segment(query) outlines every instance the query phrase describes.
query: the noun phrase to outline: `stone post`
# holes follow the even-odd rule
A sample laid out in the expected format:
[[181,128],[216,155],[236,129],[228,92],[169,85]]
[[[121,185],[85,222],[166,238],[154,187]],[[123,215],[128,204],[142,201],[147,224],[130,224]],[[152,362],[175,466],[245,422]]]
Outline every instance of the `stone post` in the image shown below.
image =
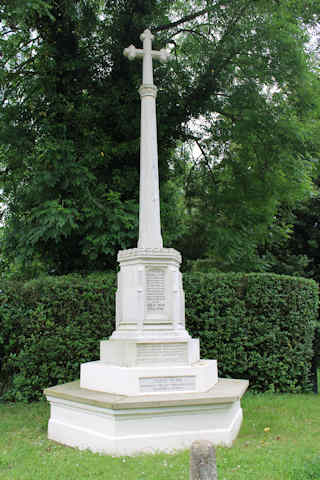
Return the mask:
[[192,443],[190,454],[190,480],[217,480],[216,455],[215,450],[211,442],[204,440],[200,440]]

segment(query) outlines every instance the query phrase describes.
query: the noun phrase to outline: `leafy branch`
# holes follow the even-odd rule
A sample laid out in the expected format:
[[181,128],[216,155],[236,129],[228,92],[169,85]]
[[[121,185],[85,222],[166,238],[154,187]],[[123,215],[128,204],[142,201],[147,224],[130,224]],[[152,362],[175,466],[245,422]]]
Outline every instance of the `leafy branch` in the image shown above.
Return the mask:
[[209,12],[210,9],[207,7],[199,11],[192,13],[194,14],[187,15],[176,21],[168,24],[161,25],[158,27],[152,28],[152,32],[154,33],[171,29],[176,27],[182,24],[190,21],[196,19],[196,18],[204,15]]

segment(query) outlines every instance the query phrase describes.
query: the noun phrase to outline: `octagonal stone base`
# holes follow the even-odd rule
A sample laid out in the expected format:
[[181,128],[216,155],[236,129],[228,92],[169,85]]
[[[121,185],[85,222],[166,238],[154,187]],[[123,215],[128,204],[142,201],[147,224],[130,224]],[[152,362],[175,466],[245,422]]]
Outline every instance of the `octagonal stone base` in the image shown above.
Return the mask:
[[242,412],[240,401],[248,386],[248,380],[219,379],[218,383],[205,393],[178,393],[172,394],[130,396],[109,394],[80,388],[79,381],[45,389],[45,394],[51,406],[51,416],[49,421],[48,434],[50,439],[69,446],[114,455],[131,455],[145,452],[170,451],[189,448],[193,441],[200,439],[207,439],[215,445],[231,446],[240,428],[242,420]]
[[144,367],[146,366],[128,368],[107,364],[101,361],[91,362],[85,363],[81,365],[81,369],[80,386],[85,389],[124,395],[131,395],[138,396],[142,394],[155,394],[185,392],[205,392],[218,381],[217,364],[216,360],[202,360],[191,365],[171,366]]

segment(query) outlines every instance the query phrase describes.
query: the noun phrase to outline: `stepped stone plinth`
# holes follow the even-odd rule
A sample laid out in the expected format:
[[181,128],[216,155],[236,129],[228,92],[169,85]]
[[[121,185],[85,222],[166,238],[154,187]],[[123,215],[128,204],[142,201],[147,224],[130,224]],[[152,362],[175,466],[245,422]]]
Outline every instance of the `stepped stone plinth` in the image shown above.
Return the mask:
[[182,257],[176,250],[163,248],[146,249],[138,248],[119,252],[118,258],[120,265],[118,276],[118,288],[116,296],[116,329],[109,340],[100,342],[100,361],[82,364],[80,382],[82,388],[116,394],[135,395],[174,392],[205,392],[218,381],[217,362],[213,360],[200,361],[199,340],[191,338],[185,328],[185,318],[184,295],[179,267]]
[[219,379],[215,386],[203,393],[171,393],[159,395],[149,395],[129,396],[106,393],[80,388],[79,381],[46,389],[45,393],[51,405],[51,413],[48,432],[49,438],[69,446],[114,455],[133,455],[139,453],[151,453],[159,451],[169,452],[189,448],[195,440],[207,439],[217,445],[230,447],[239,430],[242,420],[242,410],[239,402],[249,383],[245,380]]

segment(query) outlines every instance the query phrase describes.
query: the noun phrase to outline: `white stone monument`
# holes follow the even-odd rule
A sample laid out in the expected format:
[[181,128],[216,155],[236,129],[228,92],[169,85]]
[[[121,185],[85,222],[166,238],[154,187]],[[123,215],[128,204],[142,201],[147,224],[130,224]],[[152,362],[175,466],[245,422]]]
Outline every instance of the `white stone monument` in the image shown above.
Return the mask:
[[153,34],[147,29],[140,37],[143,42],[143,49],[137,49],[132,45],[123,51],[129,59],[143,58],[143,82],[140,88],[141,104],[140,184],[139,237],[137,248],[118,252],[120,268],[116,298],[116,328],[109,340],[100,342],[100,360],[81,365],[80,381],[46,389],[45,393],[51,404],[51,415],[49,423],[49,438],[68,445],[115,454],[132,454],[136,452],[188,448],[195,439],[207,439],[216,444],[231,444],[239,429],[242,417],[240,399],[249,384],[244,380],[218,380],[216,360],[200,360],[198,339],[192,339],[185,328],[184,295],[180,270],[181,254],[174,249],[164,248],[161,235],[156,118],[156,88],[153,82],[152,59],[167,62],[169,55],[165,49],[158,51],[152,50]]

